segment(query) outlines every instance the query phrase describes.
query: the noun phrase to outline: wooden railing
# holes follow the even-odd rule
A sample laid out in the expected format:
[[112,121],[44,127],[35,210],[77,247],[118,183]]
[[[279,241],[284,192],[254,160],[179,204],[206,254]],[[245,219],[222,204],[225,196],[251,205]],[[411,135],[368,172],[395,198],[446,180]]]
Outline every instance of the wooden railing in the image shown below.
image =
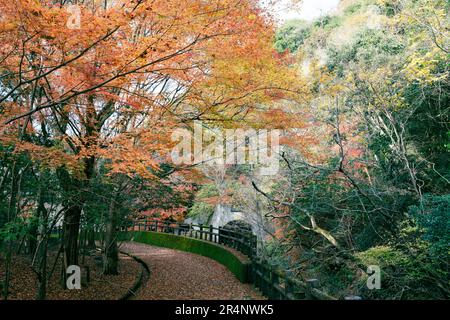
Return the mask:
[[288,274],[284,271],[273,267],[267,261],[260,259],[252,259],[252,283],[266,296],[274,300],[300,300],[304,299],[313,300],[335,300],[335,298],[319,290],[319,281],[316,279],[310,279],[303,282]]
[[148,231],[169,233],[181,236],[185,236],[212,242],[226,246],[237,250],[249,257],[252,263],[250,270],[250,278],[252,283],[266,296],[270,299],[279,300],[297,300],[301,299],[318,300],[335,300],[335,298],[318,289],[320,282],[316,279],[309,279],[304,282],[299,280],[282,270],[273,267],[266,261],[257,256],[257,240],[255,235],[250,232],[243,232],[225,228],[201,225],[177,223],[158,220],[145,219],[143,220],[134,221],[129,225],[122,228],[122,230],[133,231]]

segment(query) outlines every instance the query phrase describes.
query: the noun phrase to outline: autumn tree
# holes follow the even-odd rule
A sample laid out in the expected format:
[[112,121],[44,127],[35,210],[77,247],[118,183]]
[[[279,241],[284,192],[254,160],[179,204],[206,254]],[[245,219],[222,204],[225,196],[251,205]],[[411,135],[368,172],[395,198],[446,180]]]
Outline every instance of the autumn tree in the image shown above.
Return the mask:
[[[308,131],[318,139],[311,145],[309,157],[294,145],[302,140],[293,138],[281,158],[283,165],[278,183],[269,191],[254,183],[260,195],[272,205],[279,232],[275,242],[290,248],[289,253],[275,256],[285,261],[294,256],[296,263],[286,263],[291,268],[305,268],[299,275],[313,271],[330,285],[328,289],[338,295],[348,293],[361,279],[358,275],[368,264],[378,264],[387,271],[385,276],[391,290],[378,292],[361,289],[361,294],[377,298],[448,297],[444,279],[448,273],[448,257],[441,250],[444,230],[449,230],[443,222],[448,215],[449,167],[448,141],[449,137],[449,112],[448,25],[449,7],[446,1],[342,0],[337,13],[320,18],[310,23],[290,23],[279,31],[278,43],[284,45],[300,41],[304,44],[296,48],[298,72],[308,79],[313,98],[305,104],[300,104],[297,109],[310,114],[309,123],[315,126]],[[297,34],[297,29],[306,30]]]
[[[220,121],[242,117],[257,106],[274,98],[274,92],[288,88],[289,82],[276,74],[280,66],[273,55],[269,40],[273,36],[271,19],[260,10],[256,1],[219,0],[215,1],[107,1],[78,3],[80,24],[73,29],[68,23],[74,13],[67,11],[67,5],[52,1],[23,0],[15,2],[0,1],[2,19],[0,24],[1,86],[1,138],[3,144],[11,145],[18,152],[24,152],[43,165],[55,169],[64,195],[64,265],[69,266],[78,263],[78,237],[81,217],[99,165],[106,165],[108,177],[122,181],[121,176],[154,179],[161,163],[168,161],[167,152],[171,148],[170,131],[181,123],[185,124],[192,120]],[[111,199],[106,251],[117,252],[115,242],[115,201]],[[106,268],[105,273],[117,273],[116,266]],[[120,183],[116,183],[113,195],[121,191]]]

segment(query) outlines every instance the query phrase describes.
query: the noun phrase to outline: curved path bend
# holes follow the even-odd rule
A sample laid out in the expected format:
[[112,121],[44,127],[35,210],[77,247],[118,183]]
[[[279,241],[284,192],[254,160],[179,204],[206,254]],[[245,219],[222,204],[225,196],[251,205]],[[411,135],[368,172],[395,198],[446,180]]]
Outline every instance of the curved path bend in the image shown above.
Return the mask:
[[225,299],[229,300],[242,299],[264,299],[261,295],[252,289],[251,285],[242,283],[224,266],[209,258],[194,254],[171,249],[162,248],[134,242],[123,242],[120,248],[123,251],[138,257],[144,261],[150,268],[150,275],[148,280],[142,286],[134,298],[138,300],[154,300],[158,299],[165,300],[186,300],[195,299],[202,300],[207,299],[214,300]]

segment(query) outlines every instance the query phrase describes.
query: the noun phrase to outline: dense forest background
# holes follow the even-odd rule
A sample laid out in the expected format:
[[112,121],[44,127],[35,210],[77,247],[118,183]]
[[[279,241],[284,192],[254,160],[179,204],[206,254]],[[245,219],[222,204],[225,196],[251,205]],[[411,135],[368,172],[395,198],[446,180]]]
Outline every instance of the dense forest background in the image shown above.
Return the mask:
[[[3,296],[7,296],[11,262],[18,253],[29,254],[39,279],[39,298],[45,298],[49,255],[52,249],[52,229],[64,226],[62,264],[76,264],[81,250],[95,247],[94,230],[105,230],[103,273],[118,274],[116,228],[142,216],[180,222],[187,218],[208,221],[217,204],[228,204],[244,212],[255,210],[262,216],[268,234],[260,244],[260,254],[299,279],[317,278],[329,294],[338,297],[354,294],[369,299],[448,299],[450,295],[450,33],[448,0],[342,0],[336,12],[310,22],[294,20],[277,27],[249,1],[237,11],[232,1],[223,1],[229,15],[195,15],[202,5],[186,8],[186,14],[176,20],[183,29],[173,30],[173,21],[163,20],[177,9],[158,0],[160,13],[151,16],[158,21],[156,34],[126,28],[118,38],[107,38],[90,57],[83,48],[114,28],[109,20],[95,17],[96,29],[57,34],[52,30],[60,26],[45,24],[57,19],[33,2],[29,14],[37,16],[15,38],[14,9],[4,1],[0,2],[11,23],[1,25],[0,106],[0,235]],[[281,130],[280,171],[274,176],[260,176],[251,165],[219,165],[176,166],[166,157],[173,144],[169,139],[173,129],[187,126],[196,119],[215,129],[248,127]],[[113,13],[118,25],[137,24],[149,28],[145,7],[136,6],[137,16]],[[381,268],[382,287],[379,291],[366,288],[367,267],[373,264]],[[65,62],[57,68],[47,68],[75,54],[75,65]],[[35,44],[33,32],[36,23],[44,30]],[[73,40],[74,34],[84,35],[79,42]],[[73,80],[83,78],[82,85]]]
[[[326,155],[320,163],[308,161],[297,152],[286,152],[284,179],[272,198],[289,200],[289,222],[283,223],[284,235],[290,234],[274,242],[271,253],[276,261],[281,253],[292,252],[294,258],[285,259],[287,266],[317,275],[336,292],[352,290],[377,299],[449,298],[450,201],[449,62],[449,3],[445,1],[390,1],[349,0],[341,1],[338,13],[313,22],[289,21],[277,32],[275,47],[279,52],[289,51],[295,55],[295,63],[309,80],[313,97],[309,112],[313,114],[314,127],[310,128],[316,135],[321,156]],[[361,264],[381,266],[384,289],[370,291],[354,276]],[[313,216],[319,226],[330,232],[335,241],[307,232],[304,227]],[[323,135],[317,134],[321,127]]]

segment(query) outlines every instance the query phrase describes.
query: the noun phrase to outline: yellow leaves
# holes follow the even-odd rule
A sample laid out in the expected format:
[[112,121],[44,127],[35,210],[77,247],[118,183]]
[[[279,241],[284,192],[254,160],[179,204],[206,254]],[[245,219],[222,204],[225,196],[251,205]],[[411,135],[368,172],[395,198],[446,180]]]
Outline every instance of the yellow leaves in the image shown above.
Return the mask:
[[0,23],[0,33],[9,32],[15,30],[17,27],[17,23],[15,22],[4,22]]
[[417,81],[421,83],[431,83],[445,79],[449,74],[437,74],[434,72],[436,67],[439,62],[439,51],[436,47],[435,49],[424,54],[415,53],[410,56],[408,60],[409,60],[404,70],[406,76],[408,80],[413,81]]
[[403,9],[397,16],[395,20],[400,28],[404,29],[413,40],[411,44],[426,50],[430,48],[438,48],[443,52],[447,51],[450,46],[450,19],[448,10],[446,0],[425,0],[421,1],[408,1]]

